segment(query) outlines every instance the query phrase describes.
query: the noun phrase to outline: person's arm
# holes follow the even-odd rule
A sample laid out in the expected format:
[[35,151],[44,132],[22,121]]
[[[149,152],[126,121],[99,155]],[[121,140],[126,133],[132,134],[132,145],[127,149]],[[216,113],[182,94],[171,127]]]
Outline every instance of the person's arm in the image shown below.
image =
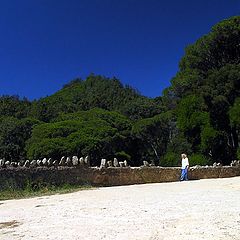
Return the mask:
[[187,160],[186,159],[187,166],[185,167],[189,168],[189,162],[188,158],[186,158]]

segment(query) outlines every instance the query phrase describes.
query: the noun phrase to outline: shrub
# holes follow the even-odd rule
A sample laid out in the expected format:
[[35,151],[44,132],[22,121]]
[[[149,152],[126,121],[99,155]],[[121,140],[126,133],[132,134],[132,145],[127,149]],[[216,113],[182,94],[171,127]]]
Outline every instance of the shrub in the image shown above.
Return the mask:
[[211,164],[210,160],[206,158],[206,157],[201,154],[194,154],[190,156],[189,157],[189,162],[190,166],[199,165],[203,166],[207,165],[211,165]]
[[160,166],[172,167],[175,166],[180,166],[181,163],[180,154],[178,154],[173,152],[170,152],[166,153],[162,159],[160,161]]

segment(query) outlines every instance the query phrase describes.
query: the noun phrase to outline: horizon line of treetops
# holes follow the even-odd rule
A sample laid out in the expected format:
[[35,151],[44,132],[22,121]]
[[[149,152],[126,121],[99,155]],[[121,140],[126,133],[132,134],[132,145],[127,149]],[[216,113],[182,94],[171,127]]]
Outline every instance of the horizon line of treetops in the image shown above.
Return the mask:
[[26,98],[5,95],[0,97],[0,157],[13,161],[19,161],[23,159],[37,159],[47,157],[59,159],[61,156],[90,155],[92,165],[100,165],[101,158],[112,159],[116,156],[120,161],[126,159],[131,166],[139,166],[144,161],[152,162],[156,165],[167,166],[176,166],[180,164],[180,154],[185,151],[189,156],[191,164],[207,165],[217,162],[228,164],[235,159],[240,158],[239,138],[240,122],[240,16],[234,16],[215,25],[208,34],[200,38],[194,43],[186,47],[184,57],[180,60],[178,73],[172,78],[170,86],[163,91],[163,95],[155,98],[150,98],[143,96],[136,90],[129,86],[125,86],[117,79],[92,74],[84,80],[76,79],[67,84],[60,90],[54,94],[37,100],[30,101]]

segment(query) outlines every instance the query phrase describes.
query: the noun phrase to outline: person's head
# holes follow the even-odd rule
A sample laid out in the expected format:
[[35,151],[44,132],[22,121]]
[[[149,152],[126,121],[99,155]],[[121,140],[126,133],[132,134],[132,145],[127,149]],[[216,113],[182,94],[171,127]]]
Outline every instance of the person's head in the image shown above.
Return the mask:
[[182,153],[181,156],[182,159],[184,159],[188,156],[184,153]]

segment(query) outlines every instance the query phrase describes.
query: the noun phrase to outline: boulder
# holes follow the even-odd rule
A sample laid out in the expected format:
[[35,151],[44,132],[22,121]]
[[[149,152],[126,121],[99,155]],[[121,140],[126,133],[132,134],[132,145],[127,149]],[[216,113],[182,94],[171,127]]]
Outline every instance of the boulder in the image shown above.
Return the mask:
[[18,167],[23,167],[24,163],[24,161],[19,161],[18,163]]
[[30,163],[30,167],[37,167],[37,160],[32,160]]
[[128,167],[128,164],[127,160],[124,160],[124,163],[125,167]]
[[84,159],[84,163],[86,166],[90,166],[90,157],[88,156],[87,155]]
[[84,164],[84,158],[82,157],[80,157],[79,162],[80,166],[83,166]]
[[26,160],[23,166],[24,167],[28,167],[26,168],[30,167],[30,161],[28,160]]
[[72,162],[70,158],[68,156],[66,160],[66,165],[68,166],[72,166]]
[[107,161],[107,167],[112,167],[113,165],[112,166],[112,161]]
[[6,161],[5,164],[6,167],[10,166],[10,161]]
[[119,167],[119,163],[117,159],[118,158],[114,158],[113,163],[114,168],[115,167]]
[[0,167],[2,167],[2,169],[5,165],[4,160],[2,159],[0,159]]
[[124,162],[119,162],[119,166],[121,167],[125,167]]
[[49,167],[53,166],[53,159],[51,158],[50,157],[47,161],[47,166]]
[[59,165],[58,160],[54,160],[52,165],[56,167]]
[[10,162],[10,166],[13,167],[17,167],[18,165],[18,163],[16,162]]
[[101,163],[100,168],[106,168],[106,159],[101,159]]
[[37,166],[42,166],[43,165],[41,160],[38,159],[37,162]]
[[66,162],[65,161],[65,157],[63,156],[60,161],[59,164],[60,166],[64,166]]
[[149,165],[148,161],[143,161],[143,165],[146,167],[149,167]]
[[78,157],[77,156],[73,156],[72,159],[72,164],[73,166],[77,166],[79,163]]
[[47,166],[47,158],[43,158],[42,162],[43,166]]

